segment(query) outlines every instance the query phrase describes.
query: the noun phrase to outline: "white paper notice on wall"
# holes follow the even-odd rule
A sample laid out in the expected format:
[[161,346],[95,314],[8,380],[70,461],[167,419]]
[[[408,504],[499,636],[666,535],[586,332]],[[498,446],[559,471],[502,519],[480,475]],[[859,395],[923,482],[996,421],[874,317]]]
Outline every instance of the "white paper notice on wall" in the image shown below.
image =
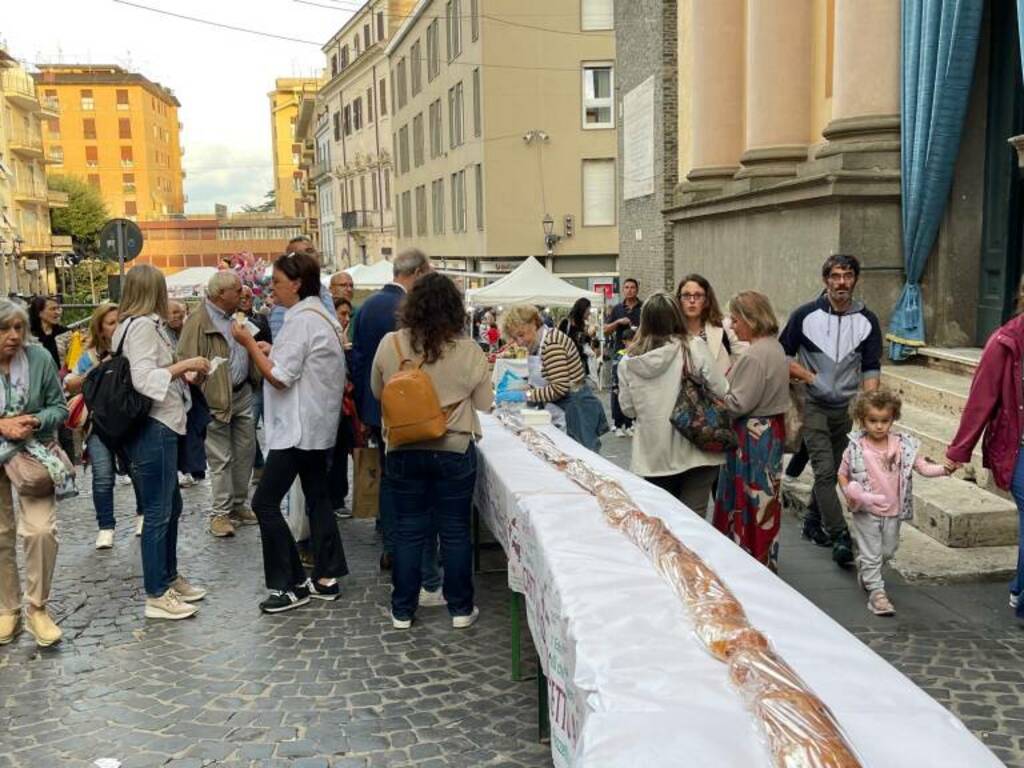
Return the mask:
[[623,199],[628,200],[654,194],[654,92],[655,80],[653,75],[624,95],[623,108],[624,114],[622,120],[623,142]]
[[640,241],[642,241],[643,237],[642,229],[638,228],[636,229],[635,230],[635,240],[639,242]]

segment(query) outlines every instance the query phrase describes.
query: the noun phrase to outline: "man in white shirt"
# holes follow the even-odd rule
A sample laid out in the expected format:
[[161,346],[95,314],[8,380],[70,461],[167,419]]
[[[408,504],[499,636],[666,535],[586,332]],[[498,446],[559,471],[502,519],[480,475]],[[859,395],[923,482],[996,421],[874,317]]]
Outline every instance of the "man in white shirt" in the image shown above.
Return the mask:
[[242,285],[237,273],[223,269],[210,278],[207,288],[207,298],[189,318],[182,330],[177,352],[184,357],[203,356],[212,361],[220,357],[223,361],[204,381],[201,388],[210,410],[211,420],[207,427],[206,448],[210,468],[212,496],[211,534],[218,537],[234,536],[236,525],[255,525],[257,521],[248,504],[248,490],[254,461],[256,444],[255,423],[252,406],[254,386],[258,384],[259,376],[251,363],[247,352],[233,337],[231,327],[241,299]]

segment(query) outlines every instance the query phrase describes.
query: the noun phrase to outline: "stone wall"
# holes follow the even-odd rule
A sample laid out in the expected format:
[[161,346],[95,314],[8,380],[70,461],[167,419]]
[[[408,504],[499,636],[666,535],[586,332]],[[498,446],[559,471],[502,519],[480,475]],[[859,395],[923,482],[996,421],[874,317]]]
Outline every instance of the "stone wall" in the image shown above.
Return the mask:
[[[635,0],[629,3],[615,2],[616,50],[628,54],[617,56],[615,82],[619,151],[619,278],[633,277],[640,281],[642,297],[658,290],[674,290],[673,231],[661,212],[671,204],[678,179],[677,154],[678,87],[677,68],[677,0]],[[626,201],[622,199],[623,146],[622,141],[622,97],[653,74],[655,79],[654,98],[654,159],[655,181],[653,194]]]

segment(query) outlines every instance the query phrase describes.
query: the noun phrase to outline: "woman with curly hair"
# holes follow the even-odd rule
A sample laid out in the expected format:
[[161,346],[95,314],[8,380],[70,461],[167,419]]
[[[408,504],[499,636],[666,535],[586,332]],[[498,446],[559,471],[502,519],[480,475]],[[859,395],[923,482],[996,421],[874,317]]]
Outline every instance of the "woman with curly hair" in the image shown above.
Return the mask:
[[480,614],[474,604],[470,518],[477,468],[475,442],[483,436],[476,411],[490,409],[493,399],[487,360],[479,346],[465,332],[465,310],[461,296],[450,278],[431,272],[414,283],[399,312],[399,330],[383,337],[373,362],[370,386],[375,397],[380,398],[386,382],[406,365],[416,365],[429,376],[446,417],[447,433],[434,440],[392,446],[386,423],[383,432],[386,449],[384,483],[392,501],[396,541],[393,568],[392,621],[396,629],[409,629],[416,613],[420,595],[423,552],[435,525],[441,542],[444,597],[455,629],[470,627]]

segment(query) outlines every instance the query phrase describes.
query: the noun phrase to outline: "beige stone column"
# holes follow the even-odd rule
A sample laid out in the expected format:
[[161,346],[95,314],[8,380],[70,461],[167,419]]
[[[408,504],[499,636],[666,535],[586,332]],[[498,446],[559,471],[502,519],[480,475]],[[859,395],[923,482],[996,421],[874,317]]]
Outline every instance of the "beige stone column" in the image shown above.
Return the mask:
[[745,150],[741,158],[742,166],[735,178],[762,177],[783,177],[796,175],[796,163],[806,160],[811,117],[813,0],[746,0],[746,46]]
[[744,48],[743,44],[744,0],[692,0],[690,23],[692,31],[692,66],[690,82],[684,85],[691,89],[691,109],[692,169],[687,173],[688,189],[719,187],[736,173],[743,147]]
[[853,151],[890,151],[899,149],[900,75],[900,4],[891,0],[835,0],[835,27],[832,119],[822,134],[830,142],[817,156]]

